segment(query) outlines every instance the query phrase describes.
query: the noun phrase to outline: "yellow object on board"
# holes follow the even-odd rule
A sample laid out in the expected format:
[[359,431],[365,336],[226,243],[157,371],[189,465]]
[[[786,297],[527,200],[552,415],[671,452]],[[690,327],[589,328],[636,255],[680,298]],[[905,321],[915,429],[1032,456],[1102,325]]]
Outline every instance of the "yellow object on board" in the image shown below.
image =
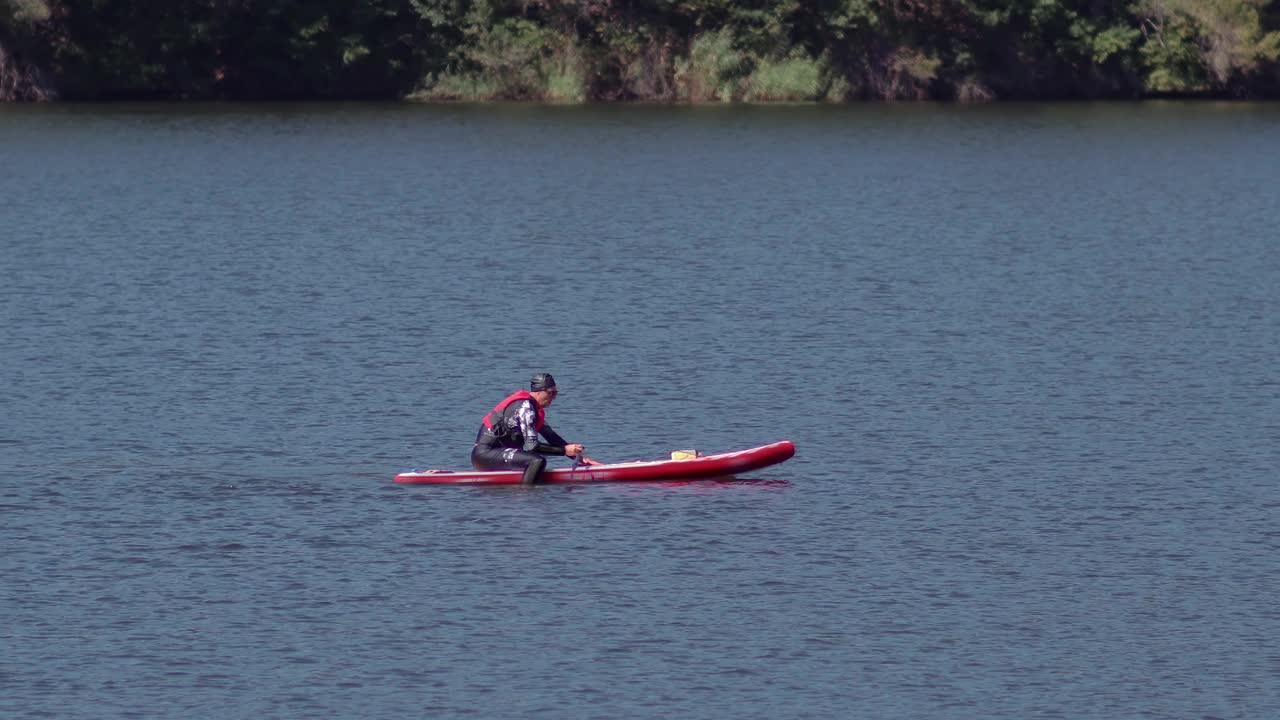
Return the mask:
[[698,458],[701,454],[696,450],[679,450],[671,452],[671,460],[690,460]]

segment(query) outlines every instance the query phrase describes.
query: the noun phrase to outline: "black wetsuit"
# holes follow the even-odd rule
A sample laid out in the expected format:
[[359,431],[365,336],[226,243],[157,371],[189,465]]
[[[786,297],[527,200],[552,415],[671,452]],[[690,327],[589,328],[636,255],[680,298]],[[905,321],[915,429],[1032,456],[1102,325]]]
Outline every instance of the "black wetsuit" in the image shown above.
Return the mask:
[[[514,401],[502,410],[501,417],[491,418],[492,428],[482,424],[477,434],[471,457],[473,466],[479,470],[525,469],[523,483],[530,484],[537,482],[547,462],[543,455],[564,455],[567,442],[544,423],[540,430],[536,429],[537,410],[532,399]],[[550,444],[539,442],[539,432]]]

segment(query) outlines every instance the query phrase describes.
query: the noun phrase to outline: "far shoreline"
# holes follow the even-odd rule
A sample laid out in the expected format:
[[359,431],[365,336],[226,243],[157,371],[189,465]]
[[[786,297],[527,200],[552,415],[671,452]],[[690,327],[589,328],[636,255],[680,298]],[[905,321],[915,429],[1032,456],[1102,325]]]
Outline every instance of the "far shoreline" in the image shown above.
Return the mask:
[[758,100],[702,101],[645,99],[572,101],[539,99],[479,98],[455,99],[427,98],[412,96],[379,98],[367,97],[257,97],[251,98],[217,97],[186,98],[121,96],[108,97],[54,98],[35,100],[0,100],[0,107],[49,107],[111,105],[316,105],[326,104],[461,107],[471,106],[512,107],[559,107],[570,108],[593,107],[695,108],[846,107],[886,107],[943,106],[971,108],[1022,105],[1063,105],[1076,104],[1117,105],[1168,102],[1175,103],[1237,105],[1280,103],[1280,97],[1262,96],[1239,96],[1228,94],[1153,94],[1133,97],[1026,97],[973,100],[943,99],[861,99],[841,101],[811,100]]

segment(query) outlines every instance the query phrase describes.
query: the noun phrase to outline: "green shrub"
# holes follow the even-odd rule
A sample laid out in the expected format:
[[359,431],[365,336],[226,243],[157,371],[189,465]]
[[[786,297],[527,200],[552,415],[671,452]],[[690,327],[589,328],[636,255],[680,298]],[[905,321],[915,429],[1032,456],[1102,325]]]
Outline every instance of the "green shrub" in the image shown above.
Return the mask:
[[464,48],[455,68],[430,76],[423,89],[413,95],[419,99],[474,100],[540,100],[575,102],[583,100],[585,71],[581,55],[570,38],[524,19],[507,19],[487,29],[480,30],[474,46]]
[[817,99],[822,89],[822,68],[820,62],[797,52],[786,58],[776,61],[761,61],[746,81],[743,99],[749,101],[809,101]]
[[585,100],[586,76],[586,65],[581,52],[576,44],[568,43],[547,62],[546,88],[545,99],[554,102],[576,103]]
[[0,19],[10,18],[14,21],[27,23],[40,22],[50,19],[51,11],[48,0],[0,0]]
[[740,85],[753,68],[745,54],[734,49],[732,32],[726,27],[717,31],[704,33],[693,38],[688,57],[676,61],[675,81],[677,98],[692,102],[702,102],[714,100],[725,102],[733,101],[740,92]]

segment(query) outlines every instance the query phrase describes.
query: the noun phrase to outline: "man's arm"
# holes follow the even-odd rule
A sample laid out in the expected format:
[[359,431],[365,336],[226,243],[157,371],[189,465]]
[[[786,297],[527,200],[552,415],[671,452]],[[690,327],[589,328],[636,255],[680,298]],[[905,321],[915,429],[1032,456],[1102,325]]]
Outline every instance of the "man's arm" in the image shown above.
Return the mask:
[[545,438],[550,445],[557,446],[562,448],[570,443],[560,436],[548,425],[544,423],[541,432],[542,437]]
[[570,444],[560,436],[551,428],[544,423],[541,433],[550,443],[554,443],[554,448],[559,452],[553,453],[560,455],[568,455],[571,450],[577,453],[577,458],[583,463],[589,465],[595,465],[602,464],[586,457],[582,453],[584,449],[581,445]]
[[[559,446],[539,442],[539,432],[535,429],[536,413],[531,400],[524,400],[517,410],[517,416],[522,437],[524,438],[522,449],[527,452],[532,452],[549,455],[565,455],[565,444],[561,438],[552,431],[546,438],[555,442],[554,438],[561,441]],[[545,436],[551,428],[544,425],[542,431]]]

